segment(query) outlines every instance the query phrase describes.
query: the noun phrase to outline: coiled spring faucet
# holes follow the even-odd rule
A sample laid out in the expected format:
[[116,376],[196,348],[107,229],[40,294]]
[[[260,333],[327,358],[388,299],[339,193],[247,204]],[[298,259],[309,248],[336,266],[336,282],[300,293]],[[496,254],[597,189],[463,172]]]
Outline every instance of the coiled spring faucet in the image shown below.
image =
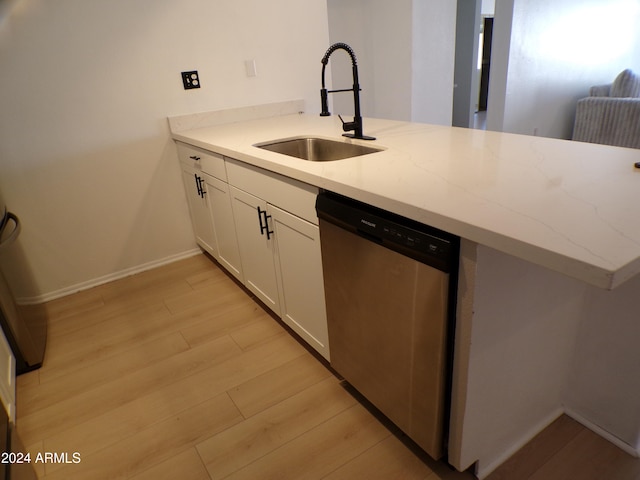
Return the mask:
[[[323,65],[322,71],[321,108],[320,116],[330,116],[331,114],[328,109],[328,94],[332,93],[353,91],[354,103],[354,118],[352,122],[345,122],[339,114],[339,117],[342,122],[344,132],[354,131],[352,134],[346,133],[342,135],[351,138],[366,140],[375,140],[375,137],[363,135],[363,130],[359,96],[360,88],[359,84],[357,62],[355,54],[350,46],[344,43],[336,43],[331,45],[324,55],[321,61]],[[339,49],[343,49],[350,55],[352,63],[353,81],[353,87],[349,89],[327,90],[325,86],[325,70],[332,53]]]

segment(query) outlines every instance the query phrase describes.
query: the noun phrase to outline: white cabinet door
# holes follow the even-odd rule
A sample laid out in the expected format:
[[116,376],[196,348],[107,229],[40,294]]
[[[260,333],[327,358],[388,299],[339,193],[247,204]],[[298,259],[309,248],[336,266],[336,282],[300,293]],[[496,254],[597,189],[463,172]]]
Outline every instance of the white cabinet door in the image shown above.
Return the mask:
[[276,272],[278,277],[282,320],[329,361],[328,337],[319,233],[319,227],[269,204],[268,208],[273,220],[276,243]]
[[197,171],[184,165],[182,167],[184,184],[197,243],[203,248],[216,258],[218,258],[218,253],[213,223],[208,204],[208,200],[206,192],[206,187],[202,172]]
[[317,188],[229,159],[224,159],[216,154],[177,143],[196,241],[301,337],[328,360],[329,352],[319,235],[314,206]]
[[275,271],[274,254],[274,237],[272,231],[273,225],[266,212],[267,205],[265,201],[230,185],[232,204],[243,271],[246,286],[263,302],[278,315],[280,315],[280,308],[277,279]]
[[244,281],[242,270],[240,253],[236,233],[236,228],[232,208],[230,193],[228,184],[210,175],[204,173],[200,175],[204,178],[205,183],[206,197],[208,197],[208,203],[213,222],[218,254],[217,260],[232,274],[243,283]]

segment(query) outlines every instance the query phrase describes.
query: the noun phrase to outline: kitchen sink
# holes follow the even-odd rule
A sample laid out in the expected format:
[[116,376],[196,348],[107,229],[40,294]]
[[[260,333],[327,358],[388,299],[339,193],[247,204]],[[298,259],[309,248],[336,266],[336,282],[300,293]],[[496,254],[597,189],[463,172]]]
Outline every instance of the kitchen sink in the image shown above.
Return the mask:
[[298,137],[287,139],[275,140],[254,145],[255,147],[298,158],[310,161],[330,161],[344,159],[379,152],[383,150],[382,148],[373,147],[316,137]]

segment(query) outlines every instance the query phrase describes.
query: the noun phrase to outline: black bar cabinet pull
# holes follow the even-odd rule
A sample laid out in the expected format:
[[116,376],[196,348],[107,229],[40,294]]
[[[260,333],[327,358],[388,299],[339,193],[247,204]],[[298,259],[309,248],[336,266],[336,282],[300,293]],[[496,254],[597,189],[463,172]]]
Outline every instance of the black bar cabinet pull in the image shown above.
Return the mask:
[[196,182],[197,192],[200,197],[202,197],[202,193],[201,186],[199,180],[199,178],[197,174],[194,174],[195,182]]
[[192,159],[196,161],[199,161],[200,159],[201,158],[195,155],[193,155],[188,158]]
[[[269,230],[268,219],[270,219],[272,215],[267,215],[267,211],[261,209],[258,205],[257,209],[259,218],[260,227],[260,231],[261,235],[267,234],[267,239],[270,239],[272,234],[275,232]],[[262,219],[264,216],[264,226]]]

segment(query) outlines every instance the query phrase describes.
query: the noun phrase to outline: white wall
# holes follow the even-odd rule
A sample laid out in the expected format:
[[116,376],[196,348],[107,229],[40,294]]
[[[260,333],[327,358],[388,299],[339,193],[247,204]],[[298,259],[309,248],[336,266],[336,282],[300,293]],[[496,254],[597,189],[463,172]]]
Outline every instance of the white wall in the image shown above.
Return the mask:
[[[327,0],[331,43],[345,42],[353,48],[358,59],[363,116],[450,125],[453,88],[453,74],[455,39],[455,3],[448,0],[400,0],[396,2],[381,0]],[[336,53],[330,59],[333,75],[333,88],[348,88],[352,85],[350,66]],[[333,113],[353,114],[353,102],[349,94],[333,94]]]
[[494,15],[495,11],[495,1],[497,0],[482,0],[481,3],[481,15],[490,16]]
[[638,313],[640,309],[640,275],[611,291],[600,289],[552,271],[469,241],[462,241],[461,276],[454,371],[449,461],[459,469],[465,469],[477,461],[478,475],[482,479],[513,454],[563,412],[571,416],[632,455],[640,456],[640,361]]
[[[559,138],[571,138],[576,100],[587,95],[591,85],[612,82],[616,75],[626,67],[640,71],[640,18],[640,0],[543,0],[532,2],[525,0],[482,0],[482,12],[495,12],[493,56],[491,70],[487,128],[491,130]],[[395,2],[380,0],[328,0],[330,42],[344,41],[354,48],[359,59],[362,94],[363,115],[451,125],[454,38],[455,32],[455,2],[448,0],[402,0]],[[350,71],[334,65],[334,87],[351,86]],[[333,98],[336,113],[352,113],[352,101],[346,93]]]
[[640,349],[637,344],[640,337],[640,295],[640,276],[636,276],[611,292],[591,287],[587,292],[584,310],[584,317],[577,335],[577,347],[573,360],[571,373],[566,389],[566,409],[579,420],[586,419],[598,432],[611,435],[615,441],[627,451],[634,451],[640,456]]
[[[306,99],[309,111],[319,111],[320,58],[329,43],[325,0],[237,0],[232,2],[220,0],[135,0],[55,0],[22,0],[11,3],[0,24],[0,189],[9,207],[24,223],[19,245],[23,258],[13,258],[9,270],[22,269],[18,296],[37,297],[60,294],[98,279],[186,253],[195,246],[173,144],[168,135],[167,116],[300,98]],[[198,69],[203,87],[199,90],[183,91],[180,71]],[[246,77],[244,61],[255,58],[259,76]],[[24,276],[26,267],[32,278]]]
[[[363,117],[407,119],[410,114],[411,92],[410,68],[411,48],[411,0],[401,0],[392,4],[383,0],[327,0],[330,43],[343,42],[352,47],[358,60],[359,79],[361,88],[360,98]],[[350,88],[352,84],[352,71],[348,57],[344,52],[338,51],[332,55],[329,65],[333,78],[327,78],[327,88]],[[349,93],[330,94],[332,104],[332,114],[353,115],[353,96]],[[393,72],[394,83],[390,93],[388,83],[390,78],[384,70]]]
[[472,127],[474,123],[474,116],[478,103],[480,70],[478,70],[478,50],[480,38],[481,10],[481,1],[458,0],[456,16],[456,35],[454,87],[452,118],[452,125],[460,127]]
[[[494,38],[499,46],[493,52],[487,125],[489,129],[559,138],[571,138],[576,100],[587,95],[590,86],[605,83],[611,83],[619,72],[628,67],[640,72],[640,8],[640,0],[539,0],[535,2],[524,0],[496,0],[496,8]],[[512,13],[512,24],[508,24]]]
[[491,60],[486,125],[487,130],[502,131],[504,127],[505,106],[509,63],[509,56],[512,33],[513,4],[514,0],[496,0],[497,5],[495,9],[493,31]]
[[412,98],[411,121],[447,125],[452,125],[452,113],[455,55],[456,17],[456,2],[449,0],[414,0],[413,5]]
[[577,329],[580,322],[586,284],[552,271],[483,246],[463,242],[463,261],[475,264],[475,271],[467,269],[464,280],[471,288],[459,290],[459,301],[472,305],[463,315],[458,316],[456,355],[461,369],[460,357],[467,355],[465,385],[454,386],[454,407],[449,461],[459,469],[465,469],[478,460],[478,474],[481,479],[503,462],[562,413],[566,382],[571,368]]

